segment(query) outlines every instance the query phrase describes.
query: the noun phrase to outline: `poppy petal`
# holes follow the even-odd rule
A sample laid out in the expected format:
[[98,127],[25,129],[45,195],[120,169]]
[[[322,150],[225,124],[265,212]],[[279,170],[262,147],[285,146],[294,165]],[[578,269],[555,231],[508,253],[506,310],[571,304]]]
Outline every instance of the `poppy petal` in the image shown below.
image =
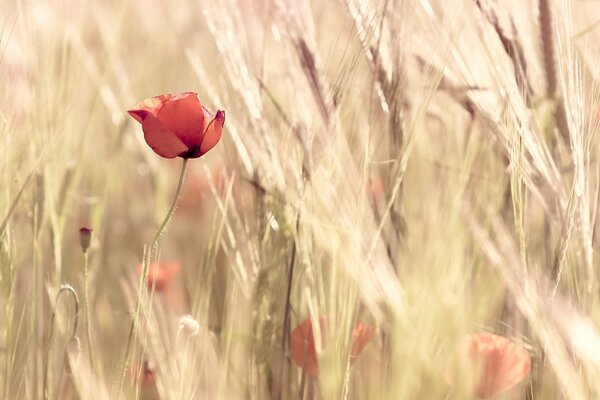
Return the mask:
[[135,109],[137,110],[129,110],[128,113],[131,116],[137,121],[141,124],[148,113],[148,111],[140,109]]
[[[313,376],[317,375],[318,369],[318,362],[316,350],[311,318],[307,318],[298,325],[291,333],[291,343],[292,357],[296,364],[305,370],[308,375]],[[320,317],[321,331],[322,334],[325,326],[325,319]]]
[[151,114],[147,114],[143,120],[142,125],[145,141],[153,150],[156,153],[162,157],[167,158],[175,158],[180,154],[187,151],[188,147],[169,129],[162,124],[158,119]]
[[374,336],[376,330],[375,326],[368,326],[358,322],[356,325],[352,335],[352,341],[351,356],[354,358],[358,357],[363,350]]
[[[291,342],[292,358],[297,365],[305,369],[308,375],[315,376],[318,371],[318,359],[316,351],[315,341],[311,318],[307,318],[298,325],[291,333]],[[363,349],[370,341],[373,337],[376,331],[376,326],[367,326],[358,321],[353,332],[352,337],[351,358],[354,359],[359,356]],[[325,338],[327,326],[327,321],[325,317],[320,317],[319,321],[321,337]]]
[[479,333],[466,336],[463,344],[469,364],[477,370],[477,378],[474,392],[478,397],[483,399],[493,397],[510,389],[519,383],[531,372],[531,356],[526,349],[504,337],[488,333]]
[[202,140],[203,129],[204,125],[204,113],[196,93],[187,92],[176,95],[172,95],[162,106],[159,110],[157,116],[160,121],[169,129],[190,149],[199,146]]
[[160,109],[164,103],[174,96],[169,94],[165,94],[158,96],[148,98],[137,104],[133,109],[128,111],[131,116],[139,122],[142,123],[146,116],[146,115],[150,114],[156,117]]
[[210,122],[207,127],[204,133],[200,147],[200,154],[204,154],[213,148],[219,141],[221,137],[222,133],[222,129],[224,125],[225,119],[225,115],[224,111],[218,110],[214,118]]

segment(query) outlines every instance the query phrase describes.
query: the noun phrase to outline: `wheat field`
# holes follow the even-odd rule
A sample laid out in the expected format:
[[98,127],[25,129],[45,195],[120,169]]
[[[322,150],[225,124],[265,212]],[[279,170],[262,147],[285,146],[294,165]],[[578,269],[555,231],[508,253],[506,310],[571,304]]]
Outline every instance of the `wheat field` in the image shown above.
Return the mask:
[[[599,96],[600,2],[592,0],[177,0],[0,0],[0,399],[226,399],[600,399],[600,269],[597,220],[600,203]],[[145,142],[141,126],[126,113],[146,97],[193,91],[209,111],[225,110],[226,118],[220,142],[202,158],[184,159],[185,180],[179,181],[182,158],[160,158]],[[505,390],[487,395],[477,388],[479,371],[465,362],[464,338],[482,332],[505,338],[529,359],[527,374]],[[302,323],[311,325],[312,369],[301,361],[309,361]],[[173,217],[165,217],[177,197]]]

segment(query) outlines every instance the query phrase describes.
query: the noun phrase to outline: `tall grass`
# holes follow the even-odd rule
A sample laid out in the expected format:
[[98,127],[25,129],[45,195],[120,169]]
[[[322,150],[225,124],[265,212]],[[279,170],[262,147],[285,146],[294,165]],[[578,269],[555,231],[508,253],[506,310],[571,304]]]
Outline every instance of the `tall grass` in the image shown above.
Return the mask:
[[[0,0],[0,397],[7,399],[209,398],[230,399],[468,399],[474,371],[449,379],[461,361],[460,339],[471,332],[492,331],[524,346],[532,356],[532,375],[502,398],[553,399],[600,399],[600,285],[597,232],[600,179],[598,140],[598,10],[595,2],[453,0],[207,1],[150,1]],[[194,90],[208,108],[227,110],[223,139],[208,155],[190,162],[178,209],[155,249],[152,238],[169,208],[178,182],[180,160],[161,159],[146,145],[138,125],[124,111],[148,96]],[[326,317],[329,325],[319,349],[319,375],[309,376],[291,360],[289,334],[301,320]],[[164,291],[140,290],[136,267],[150,258],[181,263],[182,270]],[[87,259],[90,311],[79,325],[66,291],[84,299],[84,258],[77,239],[82,225],[95,229]],[[351,360],[352,332],[357,321],[377,326],[377,334],[356,360]],[[125,371],[123,366],[132,318],[136,321]],[[93,364],[85,326],[94,342]]]

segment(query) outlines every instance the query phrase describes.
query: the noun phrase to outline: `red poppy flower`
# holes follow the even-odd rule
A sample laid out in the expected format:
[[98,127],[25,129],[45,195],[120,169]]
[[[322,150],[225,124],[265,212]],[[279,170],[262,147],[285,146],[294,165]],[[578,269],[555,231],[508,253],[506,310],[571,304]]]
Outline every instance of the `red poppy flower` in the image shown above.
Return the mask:
[[136,105],[134,109],[127,111],[131,116],[142,124],[145,139],[148,145],[159,155],[165,158],[196,158],[202,156],[216,145],[220,139],[225,119],[224,111],[218,110],[214,116],[202,106],[196,93],[190,92],[176,94],[167,94],[149,98]]
[[[169,283],[173,277],[179,273],[181,266],[179,262],[161,262],[159,263],[154,263],[149,266],[147,282],[149,288],[155,287],[155,291],[162,291]],[[140,264],[137,268],[137,272],[140,276],[144,267]]]
[[[312,376],[316,375],[318,371],[318,359],[316,351],[311,319],[309,318],[301,322],[291,333],[291,338],[292,358],[297,365],[305,369],[308,374]],[[358,321],[352,334],[351,361],[358,357],[364,348],[374,336],[375,330],[375,326],[366,326]],[[327,325],[325,317],[320,317],[319,321],[321,337],[325,338]]]
[[527,377],[531,369],[531,358],[529,353],[526,349],[504,337],[485,332],[466,336],[463,340],[461,349],[466,359],[467,366],[476,370],[476,378],[474,388],[474,394],[482,399],[491,398],[510,389]]

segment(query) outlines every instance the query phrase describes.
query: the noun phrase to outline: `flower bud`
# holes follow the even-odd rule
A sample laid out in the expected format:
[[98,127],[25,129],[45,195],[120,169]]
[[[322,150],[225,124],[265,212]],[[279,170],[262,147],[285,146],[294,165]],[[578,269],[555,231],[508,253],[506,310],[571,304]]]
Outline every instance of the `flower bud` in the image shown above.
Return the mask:
[[84,253],[87,252],[88,249],[90,245],[93,230],[87,227],[83,227],[79,229],[79,238],[81,247]]

